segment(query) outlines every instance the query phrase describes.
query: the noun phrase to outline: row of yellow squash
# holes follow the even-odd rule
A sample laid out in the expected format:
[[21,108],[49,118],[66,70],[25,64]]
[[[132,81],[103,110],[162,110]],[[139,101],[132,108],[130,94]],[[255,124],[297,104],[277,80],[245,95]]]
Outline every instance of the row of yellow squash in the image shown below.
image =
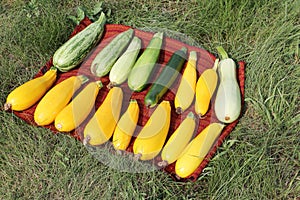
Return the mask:
[[[31,106],[40,100],[34,112],[34,119],[37,124],[41,126],[48,125],[54,122],[56,129],[62,132],[68,132],[73,130],[83,122],[94,108],[94,104],[99,91],[102,86],[100,81],[90,83],[70,102],[75,93],[88,79],[84,75],[70,77],[55,86],[50,90],[49,89],[56,79],[56,69],[52,68],[41,77],[29,81],[11,92],[7,98],[6,107],[15,110],[24,110]],[[136,125],[139,114],[139,109],[136,101],[132,99],[127,110],[118,122],[121,109],[123,93],[119,87],[113,87],[108,94],[103,103],[98,109],[86,126],[84,130],[84,144],[88,143],[92,145],[99,145],[109,140],[113,134],[113,146],[119,150],[125,150],[129,144]],[[195,95],[195,112],[201,116],[205,115],[208,109],[211,97],[215,89],[217,81],[217,75],[215,70],[218,61],[217,59],[213,69],[208,69],[204,71],[196,83],[196,65],[197,59],[196,52],[191,51],[188,62],[180,83],[174,102],[177,112],[182,113],[191,105]],[[169,102],[163,101],[157,108],[153,115],[144,127],[136,140],[134,144],[134,153],[143,160],[148,160],[153,158],[161,151],[168,133],[170,122],[170,107]],[[214,123],[207,127],[198,142],[191,146],[190,151],[199,151],[195,155],[187,152],[189,159],[197,159],[192,162],[187,160],[183,162],[181,161],[187,159],[184,155],[176,163],[176,173],[181,177],[185,177],[192,173],[194,169],[198,166],[208,151],[216,137],[221,132],[223,125]],[[182,152],[190,140],[194,132],[195,124],[195,117],[191,112],[174,133],[164,148],[161,154],[163,162],[159,163],[162,166],[175,162]],[[205,146],[205,149],[198,144],[202,142]],[[208,132],[212,132],[210,137],[206,137]],[[211,143],[203,141],[211,138]],[[163,119],[166,123],[161,123]],[[193,141],[197,141],[196,137]]]
[[[34,119],[37,124],[41,126],[50,124],[54,122],[56,129],[62,132],[68,132],[73,130],[83,122],[93,109],[95,100],[102,85],[100,81],[90,83],[70,102],[74,94],[80,87],[84,83],[88,80],[85,76],[73,76],[68,78],[55,86],[47,92],[56,79],[56,69],[51,69],[43,76],[32,80],[24,84],[10,93],[7,99],[6,107],[10,107],[14,110],[21,110],[26,109],[41,99],[36,108],[34,114]],[[104,101],[84,129],[84,144],[99,145],[109,140],[113,134],[113,144],[116,149],[121,150],[125,150],[129,144],[136,126],[139,114],[139,108],[136,100],[131,100],[127,110],[118,121],[124,96],[120,87],[114,87],[109,92]],[[142,160],[148,160],[153,158],[159,154],[165,142],[166,137],[168,133],[170,122],[170,107],[169,102],[163,101],[157,108],[136,139],[134,145],[134,153]],[[181,177],[185,177],[191,174],[201,162],[209,150],[217,135],[221,132],[223,125],[214,123],[208,127],[197,137],[190,144],[189,151],[176,162],[176,173]],[[195,124],[195,118],[192,112],[187,117],[173,134],[166,144],[161,154],[163,162],[159,163],[162,166],[175,162],[189,142],[194,132]],[[180,88],[182,88],[182,84],[191,80],[186,74],[192,70],[195,70],[196,59],[189,59],[185,73],[183,75]],[[174,104],[180,107],[181,113],[185,108],[178,101],[178,94]],[[191,163],[186,158],[191,159],[198,158]],[[184,96],[189,97],[184,89]],[[194,73],[188,73],[189,76]],[[204,141],[210,139],[210,142]]]

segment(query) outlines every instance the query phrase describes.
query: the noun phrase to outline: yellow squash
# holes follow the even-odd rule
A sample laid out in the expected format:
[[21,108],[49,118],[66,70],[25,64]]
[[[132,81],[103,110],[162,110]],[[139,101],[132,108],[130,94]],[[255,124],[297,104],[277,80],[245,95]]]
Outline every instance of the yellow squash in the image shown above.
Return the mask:
[[212,69],[208,69],[203,72],[199,78],[196,85],[196,91],[195,108],[195,112],[201,117],[205,115],[207,113],[210,103],[212,97],[216,88],[218,80],[218,76],[216,70],[218,65],[219,59],[216,59],[215,62],[214,66]]
[[197,54],[195,51],[191,51],[189,57],[187,65],[183,73],[179,87],[175,96],[174,104],[176,109],[176,112],[179,114],[185,111],[192,103],[194,99],[196,83],[197,76],[196,71]]
[[133,145],[133,151],[137,158],[144,160],[148,160],[152,159],[157,155],[158,155],[161,150],[163,146],[169,130],[171,113],[171,109],[169,101],[162,101],[155,110],[152,114],[147,122],[138,135]]
[[184,151],[176,162],[175,167],[175,172],[179,177],[184,178],[185,178],[192,174],[197,168],[199,166],[214,144],[217,138],[220,134],[222,130],[224,127],[224,125],[220,123],[211,123],[211,124],[207,126],[204,130],[191,141],[185,149]]
[[195,117],[194,115],[191,111],[187,116],[181,123],[168,140],[163,149],[162,150],[161,154],[162,162],[157,163],[160,167],[164,167],[176,161],[187,145],[192,137],[196,126]]
[[34,113],[34,119],[37,124],[41,126],[51,124],[55,119],[55,118],[60,111],[68,104],[71,99],[73,95],[80,87],[80,86],[88,80],[86,76],[81,75],[79,76],[74,76],[70,77],[56,85],[50,90],[45,95],[38,104]]
[[66,107],[60,112],[58,114],[55,119],[55,128],[61,132],[68,132],[73,130],[79,126],[88,116],[94,107],[96,98],[99,92],[103,85],[102,85],[101,81],[95,81],[97,82],[92,82],[87,85]]
[[57,76],[57,69],[55,68],[51,68],[51,69],[47,71],[44,75],[28,81],[14,89],[7,97],[6,104],[5,102],[4,109],[6,110],[10,110],[21,111],[27,109],[32,106],[41,99],[44,94],[48,91],[55,81]]
[[114,130],[113,138],[112,142],[115,149],[120,150],[126,150],[129,144],[137,124],[138,119],[139,115],[139,108],[138,104],[136,100],[132,99],[130,102],[128,107],[126,111],[122,116],[118,122],[115,131]]
[[87,144],[94,145],[100,145],[104,143],[109,140],[113,133],[120,116],[123,98],[123,90],[119,87],[113,87],[108,93],[105,99],[98,109],[94,115],[87,124],[84,130],[84,138],[83,142],[85,146]]

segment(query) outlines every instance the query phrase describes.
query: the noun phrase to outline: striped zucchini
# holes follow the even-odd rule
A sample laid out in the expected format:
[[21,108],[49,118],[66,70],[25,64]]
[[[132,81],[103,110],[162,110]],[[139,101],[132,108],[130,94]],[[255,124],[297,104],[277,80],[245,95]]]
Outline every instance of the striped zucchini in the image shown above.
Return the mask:
[[127,29],[129,30],[123,32],[119,34],[110,41],[110,43],[103,48],[96,56],[91,65],[91,73],[98,77],[102,77],[108,74],[116,61],[120,56],[124,50],[128,45],[134,33],[133,29]]
[[157,32],[159,33],[154,34],[149,44],[143,53],[138,59],[131,71],[128,78],[128,85],[130,89],[134,91],[139,92],[144,89],[147,84],[149,78],[159,57],[160,51],[162,45],[163,37],[163,33],[161,32]]
[[97,21],[91,24],[83,30],[74,36],[65,43],[54,53],[53,60],[53,65],[63,72],[66,72],[72,69],[82,62],[83,60],[95,45],[95,44],[99,42],[104,30],[104,26],[106,22],[106,18],[104,13],[101,13],[101,15]]
[[119,85],[124,82],[125,82],[137,58],[139,52],[141,48],[141,41],[138,37],[134,37],[133,39],[124,53],[116,62],[113,66],[111,70],[109,75],[110,83],[110,87],[112,87],[115,85]]
[[183,48],[174,52],[172,56],[165,67],[163,69],[160,75],[159,76],[152,85],[150,89],[146,95],[144,101],[146,106],[149,107],[154,107],[162,97],[172,85],[177,77],[181,69],[187,58],[186,54],[187,50],[184,46]]

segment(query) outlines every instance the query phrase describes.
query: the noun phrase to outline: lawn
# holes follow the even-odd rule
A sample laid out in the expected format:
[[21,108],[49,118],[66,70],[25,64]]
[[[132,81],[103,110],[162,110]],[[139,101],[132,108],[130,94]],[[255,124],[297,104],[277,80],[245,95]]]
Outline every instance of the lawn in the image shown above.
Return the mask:
[[281,1],[277,0],[266,0],[254,1],[248,0],[192,1],[120,0],[105,1],[104,7],[112,10],[108,23],[124,24],[136,28],[165,29],[182,33],[190,38],[196,44],[216,54],[215,46],[222,45],[235,60],[242,60],[246,61],[245,106],[243,115],[235,129],[226,139],[197,181],[184,183],[176,182],[166,173],[159,171],[140,173],[122,172],[109,167],[96,160],[80,142],[64,134],[55,135],[48,129],[31,126],[10,113],[2,110],[7,96],[12,89],[31,78],[49,59],[58,47],[66,41],[75,25],[68,19],[68,15],[75,15],[77,6],[92,7],[98,1],[45,0],[39,1],[1,0],[0,7],[0,87],[1,91],[0,96],[0,147],[0,199],[299,199],[300,195],[300,134],[299,94],[300,90],[300,1],[296,0]]

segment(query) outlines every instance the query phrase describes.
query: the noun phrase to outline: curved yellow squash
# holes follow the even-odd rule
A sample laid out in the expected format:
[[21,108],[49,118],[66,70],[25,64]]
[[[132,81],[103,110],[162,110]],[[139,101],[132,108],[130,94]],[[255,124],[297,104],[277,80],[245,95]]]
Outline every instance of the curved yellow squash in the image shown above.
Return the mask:
[[218,76],[216,70],[218,63],[219,59],[216,59],[214,67],[212,69],[208,69],[203,72],[199,78],[196,85],[196,92],[195,107],[195,111],[197,115],[203,116],[207,113],[210,103],[212,97],[216,88],[218,80]]
[[126,111],[121,117],[117,124],[116,128],[113,135],[113,139],[112,142],[115,149],[120,150],[126,150],[131,140],[133,134],[136,128],[137,123],[139,115],[139,108],[138,104],[136,100],[132,99],[129,104],[129,105]]
[[87,77],[80,75],[82,76],[74,76],[70,77],[56,85],[50,90],[45,95],[38,104],[34,113],[34,119],[37,124],[41,126],[44,125],[48,125],[52,123],[59,112],[68,104],[76,90],[78,90],[82,84],[88,80]]
[[224,127],[224,125],[220,123],[211,123],[211,124],[207,126],[204,130],[191,141],[185,149],[184,151],[176,162],[175,167],[175,172],[179,177],[184,178],[188,177],[190,175],[194,172],[201,163],[210,150],[219,135]]
[[185,111],[192,103],[194,99],[196,85],[196,81],[197,77],[196,70],[197,54],[195,51],[191,51],[189,57],[187,65],[183,73],[180,84],[175,97],[174,103],[176,110],[177,113],[179,114]]
[[142,160],[148,160],[152,159],[159,154],[163,146],[169,130],[171,113],[171,109],[169,101],[162,101],[157,107],[152,114],[147,122],[138,135],[134,143],[133,147],[133,151],[136,156]]
[[27,109],[32,106],[42,98],[42,97],[48,90],[53,84],[55,82],[57,75],[57,69],[55,68],[51,68],[51,69],[47,71],[44,75],[28,81],[14,89],[7,97],[6,104],[5,102],[4,108],[5,110],[9,110],[9,109],[17,111],[21,111]]
[[163,167],[176,161],[183,151],[191,139],[193,135],[196,126],[195,117],[194,115],[191,111],[187,116],[181,123],[168,140],[163,149],[162,150],[161,155],[162,161],[157,164],[162,167]]
[[55,119],[55,125],[56,129],[62,132],[68,132],[73,130],[79,126],[88,116],[94,107],[96,98],[99,92],[103,85],[102,85],[101,81],[95,81],[97,82],[92,82],[87,85],[61,112],[59,112]]
[[100,145],[104,143],[109,140],[113,133],[120,116],[123,98],[123,90],[119,87],[113,87],[109,92],[103,102],[97,110],[94,115],[87,124],[84,130],[84,138],[83,143],[93,145]]

